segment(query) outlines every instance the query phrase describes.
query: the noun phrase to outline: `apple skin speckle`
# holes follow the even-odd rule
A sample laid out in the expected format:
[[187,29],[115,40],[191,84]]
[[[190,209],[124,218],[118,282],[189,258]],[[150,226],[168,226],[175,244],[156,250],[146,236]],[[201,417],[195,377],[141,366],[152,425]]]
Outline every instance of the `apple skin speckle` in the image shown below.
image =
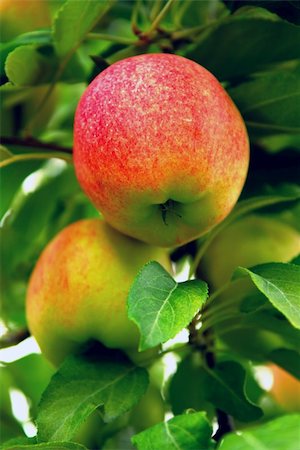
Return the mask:
[[144,243],[121,234],[99,219],[86,219],[71,224],[59,233],[46,247],[40,256],[31,275],[27,292],[26,305],[27,321],[31,333],[36,339],[44,355],[55,365],[59,365],[67,355],[76,351],[90,340],[96,340],[110,348],[118,348],[130,353],[130,357],[143,357],[143,352],[138,354],[137,349],[140,335],[137,326],[127,317],[126,301],[130,287],[139,270],[150,260],[158,260],[167,270],[171,270],[167,251]]
[[[80,101],[76,113],[74,127],[74,165],[79,182],[87,195],[103,215],[106,221],[121,232],[151,244],[169,247],[181,245],[204,234],[227,216],[235,204],[244,185],[249,163],[249,146],[246,128],[239,112],[217,79],[203,67],[192,61],[179,56],[167,54],[146,54],[119,61],[100,73],[87,88]],[[167,220],[163,220],[159,205],[163,205],[169,200],[175,201],[175,210],[167,210]]]

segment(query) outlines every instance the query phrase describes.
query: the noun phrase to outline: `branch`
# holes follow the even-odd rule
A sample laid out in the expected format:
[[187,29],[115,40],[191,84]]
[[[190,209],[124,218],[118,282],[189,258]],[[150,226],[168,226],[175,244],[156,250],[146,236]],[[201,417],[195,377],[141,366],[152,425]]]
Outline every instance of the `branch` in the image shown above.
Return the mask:
[[27,147],[43,149],[52,151],[56,151],[65,153],[72,154],[73,151],[72,148],[62,146],[53,144],[45,143],[31,137],[22,139],[23,138],[11,137],[1,136],[0,141],[2,144],[7,145],[13,145]]
[[22,329],[24,330],[12,331],[7,333],[3,336],[1,337],[0,342],[0,348],[5,348],[19,344],[21,342],[30,336],[30,332],[26,329]]

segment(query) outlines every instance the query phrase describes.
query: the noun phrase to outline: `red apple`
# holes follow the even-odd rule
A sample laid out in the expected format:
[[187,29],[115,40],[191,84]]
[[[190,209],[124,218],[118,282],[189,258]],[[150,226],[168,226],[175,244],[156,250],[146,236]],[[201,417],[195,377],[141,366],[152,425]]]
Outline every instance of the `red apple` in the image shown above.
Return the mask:
[[127,318],[126,300],[131,285],[139,269],[150,260],[156,260],[168,268],[169,260],[165,250],[151,246],[118,233],[101,220],[95,219],[87,219],[72,224],[59,233],[48,245],[40,257],[31,276],[28,289],[26,304],[28,325],[46,357],[55,364],[59,364],[68,354],[74,352],[83,344],[91,340],[96,340],[108,347],[125,350],[134,360],[140,360],[137,352],[139,332],[135,324]]
[[245,181],[248,166],[249,152],[248,138],[244,123],[237,109],[221,85],[211,73],[196,63],[180,56],[165,54],[145,54],[117,62],[99,74],[87,88],[80,101],[76,112],[74,128],[74,165],[79,182],[86,193],[110,224],[121,232],[151,244],[168,247],[181,245],[202,235],[224,219],[235,205]]

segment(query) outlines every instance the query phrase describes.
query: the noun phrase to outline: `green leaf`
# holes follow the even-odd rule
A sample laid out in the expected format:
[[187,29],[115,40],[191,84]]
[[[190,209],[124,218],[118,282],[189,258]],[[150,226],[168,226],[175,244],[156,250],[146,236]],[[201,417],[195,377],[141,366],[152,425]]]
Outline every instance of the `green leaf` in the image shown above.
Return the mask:
[[[18,47],[8,55],[5,65],[6,74],[13,86],[8,83],[2,86],[2,90],[12,91],[14,87],[34,86],[53,82],[54,76],[58,73],[60,61],[55,54],[53,47],[49,46],[39,48],[33,45],[25,45]],[[84,81],[86,76],[85,71],[77,54],[73,54],[60,77],[60,80],[71,83]]]
[[[5,450],[33,450],[37,449],[38,450],[87,450],[86,447],[80,444],[71,442],[60,442],[38,443],[26,444],[26,440],[30,439],[21,439],[19,444],[17,439],[10,442],[4,443],[2,449]],[[24,443],[21,442],[24,441]]]
[[15,49],[20,46],[31,44],[38,45],[38,46],[47,45],[51,44],[52,40],[52,33],[48,30],[37,30],[39,31],[34,31],[22,34],[18,36],[13,40],[9,42],[1,43],[0,46],[0,72],[1,76],[5,76],[4,67],[5,62],[8,55]]
[[247,82],[241,84],[234,88],[229,89],[229,93],[239,109],[245,121],[251,137],[280,133],[296,133],[300,134],[300,78],[299,71],[275,71]]
[[23,430],[20,424],[13,415],[11,405],[10,390],[15,387],[14,381],[11,375],[6,368],[1,365],[0,368],[0,400],[1,398],[0,407],[0,448],[2,443],[17,436],[21,434]]
[[[43,356],[42,354],[30,354],[7,365],[5,368],[11,376],[13,381],[14,387],[21,390],[29,400],[30,406],[30,413],[32,417],[36,417],[36,410],[42,394],[48,384],[50,379],[54,372],[53,368]],[[29,371],[31,375],[28,377]]]
[[234,361],[225,361],[217,363],[214,369],[207,368],[200,359],[198,355],[192,354],[182,361],[171,381],[170,388],[170,398],[172,409],[175,413],[191,408],[198,410],[204,409],[209,412],[213,412],[211,404],[241,421],[246,422],[258,419],[262,416],[262,411],[250,401],[246,393],[247,376],[246,371],[241,365]]
[[13,157],[12,151],[11,153],[7,148],[2,145],[0,145],[0,162],[10,158]]
[[277,309],[289,320],[292,325],[298,329],[300,329],[300,267],[294,264],[274,263],[260,265],[249,269],[240,267],[235,271],[234,276],[243,276],[248,275],[259,290],[266,296],[276,309]]
[[299,352],[294,350],[281,348],[277,348],[279,349],[274,350],[268,355],[268,359],[281,367],[290,373],[297,378],[300,379],[300,356]]
[[276,15],[269,12],[262,8],[241,8],[237,14],[235,14],[212,24],[200,33],[194,44],[184,52],[185,56],[194,60],[201,64],[214,74],[219,80],[227,80],[252,73],[271,64],[300,58],[300,46],[295,44],[300,41],[300,28],[293,24],[282,20]]
[[271,421],[244,431],[239,431],[238,434],[231,433],[225,436],[217,450],[290,450],[299,450],[299,432],[300,414],[290,414],[275,419]]
[[212,429],[206,418],[205,413],[198,412],[196,413],[177,416],[166,422],[154,426],[136,435],[132,439],[132,441],[139,450],[150,450],[154,449],[175,450],[208,450],[214,448],[211,439]]
[[181,283],[177,283],[163,267],[158,262],[150,262],[143,267],[135,279],[128,296],[128,317],[136,323],[141,332],[140,350],[145,350],[167,341],[172,338],[180,331],[189,324],[195,315],[206,301],[208,293],[208,289],[205,282],[198,280],[194,280]]
[[80,2],[77,0],[67,0],[59,10],[55,18],[53,26],[53,39],[56,50],[59,57],[64,57],[76,49],[89,31],[90,31],[109,9],[114,2],[111,0],[100,0],[102,1],[87,0]]
[[204,379],[206,375],[202,370],[203,364],[203,360],[201,354],[198,352],[194,352],[178,364],[177,370],[171,380],[169,391],[170,402],[174,414],[181,414],[188,409],[193,409],[198,411],[209,410],[213,413],[213,408],[211,404],[207,402],[205,388],[205,383]]
[[243,422],[253,421],[259,419],[262,415],[262,410],[250,402],[245,393],[246,375],[246,371],[241,365],[234,361],[226,361],[217,363],[213,369],[206,368],[202,367],[203,377],[203,383],[202,388],[205,393],[206,399],[212,403],[218,408]]
[[34,45],[24,45],[17,48],[8,55],[5,65],[5,71],[8,78],[15,86],[28,86],[45,83],[49,77],[49,73],[51,78],[54,72],[51,61],[41,54]]
[[[255,132],[256,130],[249,128],[249,132],[251,133],[252,137],[256,139],[259,145],[260,146],[265,149],[270,153],[277,153],[286,150],[294,149],[295,150],[300,150],[300,134],[273,134],[274,132],[272,129],[272,135],[267,134],[259,137],[255,137]],[[259,130],[260,136],[265,130]]]
[[122,360],[122,353],[112,351],[106,355],[100,355],[100,360],[94,360],[78,356],[72,356],[67,359],[53,377],[42,397],[37,418],[38,432],[38,439],[42,441],[49,441],[70,440],[74,435],[83,421],[96,409],[100,406],[104,408],[103,418],[105,422],[110,422],[127,411],[134,406],[146,391],[148,380],[147,372],[142,368],[133,366],[127,359]]

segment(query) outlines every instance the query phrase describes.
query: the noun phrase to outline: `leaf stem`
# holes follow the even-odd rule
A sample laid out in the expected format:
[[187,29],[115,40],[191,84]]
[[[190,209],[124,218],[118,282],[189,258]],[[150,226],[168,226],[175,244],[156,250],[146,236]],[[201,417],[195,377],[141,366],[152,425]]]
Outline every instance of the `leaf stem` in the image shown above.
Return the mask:
[[100,33],[92,32],[91,32],[87,34],[86,38],[92,40],[102,40],[127,45],[132,45],[137,44],[138,40],[134,38],[129,38],[121,36],[118,36]]
[[15,155],[0,162],[0,168],[6,167],[7,166],[16,162],[28,160],[42,160],[52,158],[56,158],[61,159],[69,163],[72,163],[72,157],[63,153],[56,152],[50,153],[51,152],[47,153],[28,153]]
[[152,23],[150,27],[145,34],[149,36],[150,35],[156,30],[160,23],[164,18],[168,12],[175,0],[168,0],[164,7],[161,10]]

